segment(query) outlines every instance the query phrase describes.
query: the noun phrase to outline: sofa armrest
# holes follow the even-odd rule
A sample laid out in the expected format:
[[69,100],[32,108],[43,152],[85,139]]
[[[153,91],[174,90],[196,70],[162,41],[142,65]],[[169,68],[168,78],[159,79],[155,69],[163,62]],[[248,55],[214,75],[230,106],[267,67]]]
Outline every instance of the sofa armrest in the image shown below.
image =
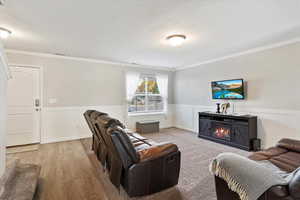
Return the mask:
[[143,162],[155,159],[171,153],[174,152],[178,151],[178,149],[177,145],[170,143],[159,143],[159,144],[143,149],[139,151],[138,152],[140,159],[141,162]]
[[288,187],[287,186],[283,186],[279,185],[278,186],[274,186],[269,189],[268,190],[267,192],[269,197],[273,197],[270,199],[275,199],[282,198],[290,196],[289,195]]
[[296,199],[300,199],[300,170],[298,169],[294,174],[289,184],[289,191],[291,196]]

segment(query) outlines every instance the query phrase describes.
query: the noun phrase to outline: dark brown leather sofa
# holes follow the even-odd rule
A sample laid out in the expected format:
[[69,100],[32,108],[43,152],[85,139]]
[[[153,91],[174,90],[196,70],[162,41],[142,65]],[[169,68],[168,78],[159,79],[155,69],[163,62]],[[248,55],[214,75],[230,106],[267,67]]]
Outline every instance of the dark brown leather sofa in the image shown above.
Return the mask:
[[[249,158],[257,161],[264,160],[268,160],[282,170],[288,172],[292,172],[297,169],[300,165],[300,141],[288,139],[281,139],[276,146],[277,147],[272,147],[263,151],[257,152],[252,154]],[[300,171],[298,171],[293,177],[288,186],[276,186],[272,187],[263,194],[258,200],[300,200]],[[234,192],[229,189],[226,182],[219,177],[215,177],[215,182],[217,197],[218,200],[240,200],[239,196]]]
[[129,196],[141,196],[151,194],[176,185],[178,182],[180,167],[180,152],[175,144],[169,143],[157,143],[125,128],[125,126],[118,120],[110,117],[108,114],[92,110],[88,110],[83,114],[93,134],[93,143],[92,148],[98,159],[107,171],[111,181],[118,189],[121,184]]

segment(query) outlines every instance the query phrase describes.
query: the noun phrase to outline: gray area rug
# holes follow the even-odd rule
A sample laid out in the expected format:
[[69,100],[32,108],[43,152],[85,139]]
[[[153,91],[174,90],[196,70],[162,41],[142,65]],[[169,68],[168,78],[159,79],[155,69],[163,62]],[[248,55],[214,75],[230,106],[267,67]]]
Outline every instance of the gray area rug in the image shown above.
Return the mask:
[[175,128],[169,128],[167,129],[162,129],[159,133],[145,134],[144,136],[158,142],[171,142],[177,144],[181,152],[181,168],[179,182],[177,186],[152,195],[142,197],[130,198],[123,189],[120,193],[121,199],[140,200],[216,200],[214,181],[214,177],[209,173],[209,165],[214,157],[223,152],[231,152],[246,156],[250,154],[248,152],[234,148],[206,140],[198,138],[196,133],[191,132]]

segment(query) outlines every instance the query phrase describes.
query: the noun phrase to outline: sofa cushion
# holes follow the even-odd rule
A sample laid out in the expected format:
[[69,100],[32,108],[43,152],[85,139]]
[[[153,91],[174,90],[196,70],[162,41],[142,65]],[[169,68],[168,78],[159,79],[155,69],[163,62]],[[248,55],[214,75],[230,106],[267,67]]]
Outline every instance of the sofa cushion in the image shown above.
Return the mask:
[[107,114],[102,112],[97,111],[93,111],[89,113],[90,118],[94,123],[96,119],[97,120],[98,117],[103,115],[107,116]]
[[148,140],[148,139],[144,137],[139,134],[131,132],[127,132],[128,135],[131,135],[129,136],[137,139],[140,140]]
[[134,144],[136,151],[139,151],[150,147],[153,146],[157,145],[158,143],[152,140],[148,139],[148,140],[139,141],[139,142]]
[[287,149],[279,147],[272,147],[268,149],[262,151],[256,152],[249,156],[249,160],[250,159],[257,161],[268,160],[281,169],[281,170],[289,172],[293,171],[298,166],[300,166],[300,154],[292,152],[289,152]]
[[278,156],[287,152],[288,152],[288,150],[283,148],[277,147],[273,147],[269,148],[263,151],[259,152],[257,152],[269,158],[276,156]]
[[300,166],[300,154],[292,151],[276,156],[275,156],[270,159],[270,163],[271,162],[277,166],[281,169],[285,171],[289,172],[293,171]]
[[100,123],[102,127],[107,129],[107,128],[115,126],[119,126],[123,128],[125,127],[119,120],[109,117],[111,116],[106,115],[102,115],[98,117],[96,118],[98,119],[96,119],[98,123]]
[[254,153],[248,157],[250,159],[256,161],[268,160],[269,157],[266,156],[258,152],[256,153]]
[[256,161],[267,160],[273,157],[273,156],[277,156],[282,154],[288,152],[288,150],[278,147],[272,147],[268,149],[262,151],[256,152],[249,156],[249,158]]
[[151,146],[147,148],[142,149],[139,151],[138,152],[141,162],[151,160],[168,154],[172,152],[174,152],[178,151],[178,149],[177,145],[170,143],[159,143],[159,144]]
[[281,139],[277,144],[278,147],[284,148],[289,150],[292,151],[300,152],[300,141],[298,140],[296,140],[284,138],[285,139]]
[[282,170],[286,172],[291,172],[296,169],[294,168],[296,167],[289,165],[291,164],[288,164],[280,160],[272,159],[269,160],[269,161]]

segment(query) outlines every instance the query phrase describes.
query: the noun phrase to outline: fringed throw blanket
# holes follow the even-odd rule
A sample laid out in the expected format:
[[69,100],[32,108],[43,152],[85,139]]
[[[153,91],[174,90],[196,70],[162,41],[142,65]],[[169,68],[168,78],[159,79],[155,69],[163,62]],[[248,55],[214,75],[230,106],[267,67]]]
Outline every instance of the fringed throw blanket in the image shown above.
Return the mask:
[[239,195],[241,200],[256,200],[266,191],[271,187],[277,185],[287,185],[292,175],[285,173],[271,163],[267,161],[254,161],[236,154],[230,153],[222,153],[215,158],[212,162],[210,166],[210,171],[215,175],[223,179],[227,182],[228,186],[231,190],[235,192]]

